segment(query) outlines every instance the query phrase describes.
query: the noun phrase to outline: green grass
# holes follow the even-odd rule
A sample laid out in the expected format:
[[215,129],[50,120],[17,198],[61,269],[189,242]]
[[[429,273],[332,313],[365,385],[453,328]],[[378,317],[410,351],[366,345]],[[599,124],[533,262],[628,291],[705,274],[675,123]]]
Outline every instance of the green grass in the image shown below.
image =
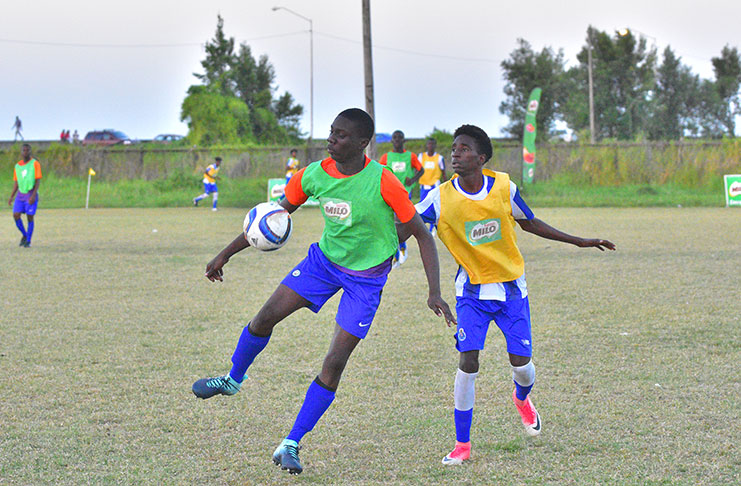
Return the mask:
[[[538,375],[532,397],[543,418],[543,435],[533,440],[525,436],[511,400],[511,374],[500,333],[493,327],[482,355],[473,430],[472,462],[460,468],[444,468],[439,461],[454,444],[452,387],[457,361],[450,330],[425,306],[426,287],[416,245],[411,243],[409,261],[392,273],[370,335],[353,354],[331,409],[301,444],[305,472],[298,478],[288,477],[269,462],[273,449],[291,427],[307,387],[319,370],[332,333],[337,296],[317,315],[303,309],[279,324],[239,395],[200,401],[189,392],[194,379],[226,371],[239,333],[283,277],[319,237],[322,225],[317,209],[298,210],[292,239],[279,252],[244,251],[227,264],[224,283],[211,283],[202,277],[205,263],[240,231],[243,209],[127,209],[55,210],[41,207],[32,249],[21,249],[9,213],[0,236],[3,299],[0,310],[0,485],[153,484],[345,484],[349,485],[444,484],[724,485],[740,483],[741,310],[738,296],[741,230],[741,211],[722,208],[607,209],[537,208],[536,215],[567,232],[610,239],[618,245],[617,253],[580,249],[522,234],[518,238],[526,260],[534,329],[535,363]],[[440,244],[444,298],[453,303],[452,279],[456,266]]]
[[[725,203],[722,181],[713,187],[688,188],[674,184],[654,185],[602,186],[585,185],[567,177],[561,177],[550,181],[533,184],[520,188],[525,200],[533,207],[677,207],[723,207]],[[166,179],[150,180],[124,180],[116,182],[109,182],[92,179],[89,205],[93,208],[189,207],[194,196],[203,192],[203,186],[199,178],[176,170]],[[88,180],[56,176],[52,171],[46,171],[40,189],[42,208],[84,208]],[[241,179],[222,178],[219,182],[219,207],[225,207],[247,208],[266,199],[267,178]],[[414,200],[418,201],[418,189],[414,189]],[[209,205],[210,197],[203,203]],[[12,180],[10,174],[6,180]]]

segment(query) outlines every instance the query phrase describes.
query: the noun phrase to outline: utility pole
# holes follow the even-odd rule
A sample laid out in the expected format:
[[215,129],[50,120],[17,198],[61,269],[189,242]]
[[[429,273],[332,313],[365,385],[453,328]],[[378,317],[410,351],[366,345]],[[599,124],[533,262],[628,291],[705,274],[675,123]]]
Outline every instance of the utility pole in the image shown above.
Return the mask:
[[589,111],[590,133],[590,140],[591,144],[595,144],[595,129],[594,110],[593,87],[593,71],[592,48],[592,28],[590,24],[588,28],[588,79],[589,101]]
[[[373,71],[371,34],[370,0],[362,0],[363,41],[364,63],[365,97],[365,110],[373,119],[375,124],[374,103],[374,94]],[[372,159],[377,160],[375,134],[374,132],[367,149],[368,156]]]

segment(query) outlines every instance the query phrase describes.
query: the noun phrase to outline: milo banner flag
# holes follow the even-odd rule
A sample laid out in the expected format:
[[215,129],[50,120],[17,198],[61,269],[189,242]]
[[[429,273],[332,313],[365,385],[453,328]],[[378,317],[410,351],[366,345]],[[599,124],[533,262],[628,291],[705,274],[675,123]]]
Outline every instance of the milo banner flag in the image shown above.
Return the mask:
[[736,175],[724,175],[726,206],[741,206],[741,173]]
[[[268,179],[267,192],[267,201],[273,201],[278,202],[284,195],[285,188],[286,184],[286,178],[272,178]],[[306,206],[318,206],[319,202],[314,197],[310,197],[304,204]]]
[[286,178],[274,178],[272,179],[268,179],[267,198],[268,201],[279,201],[283,197],[286,183]]
[[532,183],[535,171],[535,159],[536,149],[535,142],[537,133],[536,116],[542,91],[541,88],[534,88],[531,93],[528,102],[526,114],[523,141],[523,183]]

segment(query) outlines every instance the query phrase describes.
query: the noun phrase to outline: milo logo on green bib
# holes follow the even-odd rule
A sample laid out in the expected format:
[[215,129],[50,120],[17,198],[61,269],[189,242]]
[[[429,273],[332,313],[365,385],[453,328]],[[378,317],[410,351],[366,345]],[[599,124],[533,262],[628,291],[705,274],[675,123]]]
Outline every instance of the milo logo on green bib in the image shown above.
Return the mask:
[[502,239],[500,219],[497,218],[478,221],[465,222],[465,229],[468,242],[473,246],[475,246],[499,240]]
[[339,199],[322,197],[320,200],[321,207],[326,217],[334,222],[341,224],[345,226],[350,226],[352,223],[352,202]]

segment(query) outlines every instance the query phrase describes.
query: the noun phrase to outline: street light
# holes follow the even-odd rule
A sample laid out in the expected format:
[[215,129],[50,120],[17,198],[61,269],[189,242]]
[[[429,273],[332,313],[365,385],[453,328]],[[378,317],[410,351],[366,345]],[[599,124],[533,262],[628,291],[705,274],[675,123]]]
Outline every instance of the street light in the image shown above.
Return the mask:
[[280,6],[274,6],[271,11],[284,10],[300,18],[309,22],[310,44],[310,128],[309,145],[313,138],[313,24],[312,19],[306,17],[288,8]]

